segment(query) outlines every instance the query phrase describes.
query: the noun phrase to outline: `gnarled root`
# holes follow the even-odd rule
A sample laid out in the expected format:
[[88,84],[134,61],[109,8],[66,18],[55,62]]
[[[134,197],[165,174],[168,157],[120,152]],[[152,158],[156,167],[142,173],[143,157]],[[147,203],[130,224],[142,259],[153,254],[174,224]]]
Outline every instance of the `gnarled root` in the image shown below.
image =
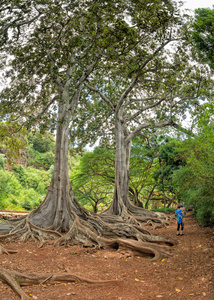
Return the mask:
[[13,227],[8,234],[0,235],[0,239],[4,239],[4,240],[8,239],[13,240],[11,239],[15,239],[19,236],[22,241],[27,241],[30,237],[34,240],[38,240],[41,244],[45,244],[45,239],[55,239],[61,237],[62,235],[58,232],[54,230],[50,230],[43,228],[41,228],[33,224],[29,221],[29,218],[30,214],[26,217],[21,219],[16,226]]
[[5,254],[9,255],[10,254],[14,254],[18,252],[19,251],[4,248],[1,244],[0,246],[0,254]]
[[[119,214],[125,222],[130,224],[139,225],[151,221],[153,225],[154,224],[158,223],[158,226],[156,225],[158,228],[162,227],[166,227],[170,224],[168,222],[170,219],[170,217],[164,213],[160,212],[155,212],[149,211],[143,208],[135,206],[131,203],[127,203],[127,207],[123,205],[122,204],[122,208],[120,214]],[[101,213],[100,215],[102,218],[106,218],[113,215],[114,216],[113,208],[110,206],[107,210]]]
[[142,256],[147,255],[151,257],[152,257],[151,261],[155,261],[172,256],[173,252],[173,250],[167,246],[154,244],[139,241],[120,239],[114,239],[116,240],[107,241],[105,242],[106,246],[119,249],[119,248],[131,250],[132,251],[134,255],[139,255],[137,256],[144,255]]
[[152,230],[158,228],[166,227],[166,223],[164,222],[165,223],[162,222],[158,223],[151,221],[153,220],[149,220],[148,219],[147,224],[153,226],[151,228]]
[[[143,235],[140,231],[134,238],[131,234],[129,238],[121,238],[119,233],[107,238],[103,236],[98,235],[96,232],[91,230],[82,224],[77,216],[74,223],[72,227],[67,234],[59,238],[55,243],[55,245],[59,245],[67,243],[82,243],[85,245],[96,245],[101,248],[110,248],[117,249],[122,248],[127,250],[131,250],[138,255],[150,255],[153,260],[160,260],[163,258],[171,256],[174,251],[168,245],[174,245],[178,242],[168,238],[161,237],[145,234],[147,235]],[[129,225],[123,225],[125,231],[127,226],[127,230],[129,230]],[[125,236],[123,232],[121,227],[121,236]]]
[[21,288],[21,286],[25,286],[39,284],[43,284],[48,281],[48,283],[65,282],[81,282],[91,284],[104,284],[113,283],[117,281],[115,280],[103,280],[105,281],[92,280],[77,276],[71,273],[55,273],[49,274],[51,273],[45,274],[47,273],[37,274],[28,274],[22,273],[15,271],[11,271],[6,269],[0,268],[0,280],[6,283],[19,295],[22,300],[27,300],[31,299]]
[[[15,222],[13,229],[5,235],[1,235],[0,238],[5,239],[6,238],[10,239],[18,237],[24,240],[31,238],[39,240],[42,245],[49,239],[56,240],[55,245],[70,244],[76,244],[80,243],[86,246],[94,246],[102,248],[108,247],[117,249],[122,247],[142,255],[151,255],[156,260],[169,256],[172,252],[169,246],[175,245],[178,242],[168,238],[166,238],[153,235],[146,229],[141,226],[141,221],[145,223],[150,220],[155,224],[160,224],[161,226],[165,226],[168,219],[163,213],[158,220],[157,214],[151,212],[147,214],[146,210],[130,207],[133,211],[128,211],[125,207],[121,216],[106,214],[96,215],[82,208],[78,207],[79,204],[74,201],[75,206],[72,210],[71,204],[69,207],[66,224],[69,229],[66,234],[60,233],[59,231],[63,232],[62,222],[62,218],[55,222],[56,218],[55,219],[45,223],[46,228],[40,228],[44,224],[43,220],[48,220],[47,215],[43,216],[42,209],[36,219],[33,218],[33,214],[36,215],[37,211],[31,212],[24,218]],[[41,224],[39,221],[41,217]]]
[[160,218],[153,217],[155,218],[147,217],[136,217],[137,220],[141,223],[145,223],[152,226],[151,230],[152,229],[160,228],[164,227],[167,227],[169,224],[168,219]]

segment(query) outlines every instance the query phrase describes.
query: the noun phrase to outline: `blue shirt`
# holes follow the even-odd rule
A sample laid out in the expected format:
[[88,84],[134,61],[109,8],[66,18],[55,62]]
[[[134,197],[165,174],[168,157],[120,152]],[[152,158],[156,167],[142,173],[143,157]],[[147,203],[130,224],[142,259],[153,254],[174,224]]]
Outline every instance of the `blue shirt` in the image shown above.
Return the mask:
[[175,216],[177,216],[177,223],[181,224],[182,223],[182,219],[183,215],[181,209],[177,209],[175,213]]

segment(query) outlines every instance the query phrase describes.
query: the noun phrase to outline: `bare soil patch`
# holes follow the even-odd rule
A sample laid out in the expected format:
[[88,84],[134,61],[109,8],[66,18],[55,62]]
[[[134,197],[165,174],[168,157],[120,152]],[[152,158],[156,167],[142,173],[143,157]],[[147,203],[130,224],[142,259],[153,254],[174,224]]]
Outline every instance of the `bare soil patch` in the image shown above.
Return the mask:
[[[152,262],[150,257],[133,256],[130,252],[123,250],[118,251],[93,249],[94,248],[85,248],[80,245],[76,246],[66,246],[54,247],[49,244],[39,249],[37,243],[33,241],[23,242],[18,241],[12,242],[1,242],[5,248],[18,251],[18,253],[9,255],[3,254],[0,255],[0,267],[5,269],[17,271],[30,274],[45,273],[71,273],[93,280],[115,280],[115,282],[104,284],[66,283],[60,282],[55,284],[51,284],[47,281],[39,285],[23,287],[23,290],[34,299],[43,300],[63,300],[72,299],[87,300],[91,299],[98,300],[125,300],[156,299],[160,298],[164,299],[203,299],[212,300],[214,295],[213,278],[214,253],[213,249],[214,241],[213,228],[205,228],[199,225],[191,212],[188,212],[186,219],[184,231],[184,236],[176,237],[176,219],[170,221],[169,227],[157,229],[152,232],[155,234],[179,239],[179,244],[174,247],[174,256],[160,261]],[[11,289],[8,285],[0,281],[0,299],[5,300],[20,299]]]

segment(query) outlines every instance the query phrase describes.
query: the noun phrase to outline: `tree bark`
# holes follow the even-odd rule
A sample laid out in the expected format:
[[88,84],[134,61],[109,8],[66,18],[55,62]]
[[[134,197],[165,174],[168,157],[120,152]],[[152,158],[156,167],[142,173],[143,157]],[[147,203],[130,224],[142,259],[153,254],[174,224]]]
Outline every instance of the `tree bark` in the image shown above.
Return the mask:
[[68,173],[68,128],[66,124],[61,124],[59,123],[57,127],[56,148],[55,155],[55,159],[54,170],[51,182],[45,201],[34,211],[32,213],[30,217],[30,221],[37,226],[42,227],[51,227],[51,229],[55,229],[61,227],[62,231],[66,231],[69,230],[69,217],[68,219],[69,212],[70,192],[71,190]]
[[72,194],[69,178],[68,171],[68,131],[71,118],[67,112],[67,108],[69,104],[69,94],[68,89],[65,85],[62,95],[61,101],[58,102],[58,122],[56,136],[56,144],[55,155],[54,170],[51,182],[45,199],[37,209],[33,211],[30,215],[29,221],[33,224],[39,227],[48,228],[55,230],[59,227],[61,232],[67,232],[70,227],[70,209]]
[[130,145],[125,143],[126,135],[126,129],[122,121],[122,116],[121,118],[120,114],[115,116],[115,129],[116,145],[115,168],[115,184],[114,195],[112,203],[110,209],[114,215],[121,215],[123,212],[125,206],[126,208],[129,204],[128,192],[129,190],[129,169],[130,149]]
[[120,108],[119,112],[115,114],[115,130],[116,146],[115,169],[115,187],[113,200],[110,207],[102,214],[109,214],[118,215],[127,219],[132,219],[132,222],[137,222],[135,221],[144,222],[146,218],[146,220],[152,219],[153,220],[164,216],[151,211],[149,211],[140,207],[137,207],[132,204],[129,198],[129,169],[131,146],[131,142],[128,138],[128,131],[125,124],[123,117],[123,108]]

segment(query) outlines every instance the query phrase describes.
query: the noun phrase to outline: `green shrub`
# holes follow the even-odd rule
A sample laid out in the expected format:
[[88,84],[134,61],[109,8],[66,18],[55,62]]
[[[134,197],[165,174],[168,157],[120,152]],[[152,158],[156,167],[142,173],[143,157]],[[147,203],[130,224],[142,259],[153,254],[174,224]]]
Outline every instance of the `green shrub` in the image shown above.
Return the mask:
[[3,169],[4,171],[5,167],[5,159],[6,159],[4,154],[0,154],[0,169]]
[[22,165],[14,165],[13,168],[13,173],[17,178],[22,185],[25,185],[25,180],[26,182],[27,177],[25,173],[24,169]]
[[35,208],[41,203],[44,198],[44,195],[42,195],[36,192],[34,189],[30,188],[31,189],[24,190],[21,195],[19,199],[22,208],[23,208],[27,210],[31,210]]
[[38,131],[34,132],[36,133],[30,133],[28,136],[28,140],[29,142],[32,146],[34,150],[40,153],[43,153],[51,151],[54,152],[55,148],[55,140],[53,134],[52,134],[49,132],[45,132],[42,134]]
[[30,155],[29,164],[32,165],[37,168],[42,167],[46,170],[48,170],[54,162],[54,154],[53,152],[49,152],[41,153],[31,149],[30,147],[29,150],[28,149]]
[[14,174],[22,185],[23,187],[28,188],[32,188],[41,194],[46,193],[47,189],[48,185],[49,187],[50,179],[49,172],[46,171],[42,169],[36,169],[31,166],[31,167],[24,168],[24,167],[20,165],[17,165],[13,167]]
[[200,204],[196,207],[195,212],[196,210],[196,216],[200,223],[204,225],[205,226],[209,226],[214,225],[214,208],[213,201],[209,200],[211,201],[201,202],[198,203]]
[[[47,192],[47,188],[49,184],[50,180],[49,173],[42,170],[37,170],[31,167],[27,168],[20,166],[13,172],[11,172],[0,170],[0,209],[19,210],[31,210],[38,206],[43,200]],[[21,178],[22,185],[19,181],[18,178]],[[22,179],[25,178],[25,181]]]
[[17,198],[12,195],[8,195],[8,197],[3,199],[1,202],[0,207],[1,209],[10,210],[15,210],[22,211],[24,210],[20,203],[19,203]]
[[6,197],[7,197],[11,194],[15,196],[18,196],[22,187],[20,183],[14,174],[7,171],[1,170],[0,171],[0,204],[1,206],[1,201]]
[[37,168],[41,167],[47,170],[49,169],[54,162],[55,145],[55,141],[53,135],[50,133],[46,132],[42,134],[39,132],[35,132],[34,134],[30,133],[28,137],[28,142],[27,151],[29,156],[28,161],[29,164],[32,165]]
[[212,226],[214,223],[214,188],[212,180],[203,180],[199,177],[196,177],[192,170],[185,167],[175,172],[174,176],[174,180],[178,188],[179,194],[179,198],[183,200],[186,207],[189,207],[191,204],[194,208],[194,213],[200,224],[207,226]]

